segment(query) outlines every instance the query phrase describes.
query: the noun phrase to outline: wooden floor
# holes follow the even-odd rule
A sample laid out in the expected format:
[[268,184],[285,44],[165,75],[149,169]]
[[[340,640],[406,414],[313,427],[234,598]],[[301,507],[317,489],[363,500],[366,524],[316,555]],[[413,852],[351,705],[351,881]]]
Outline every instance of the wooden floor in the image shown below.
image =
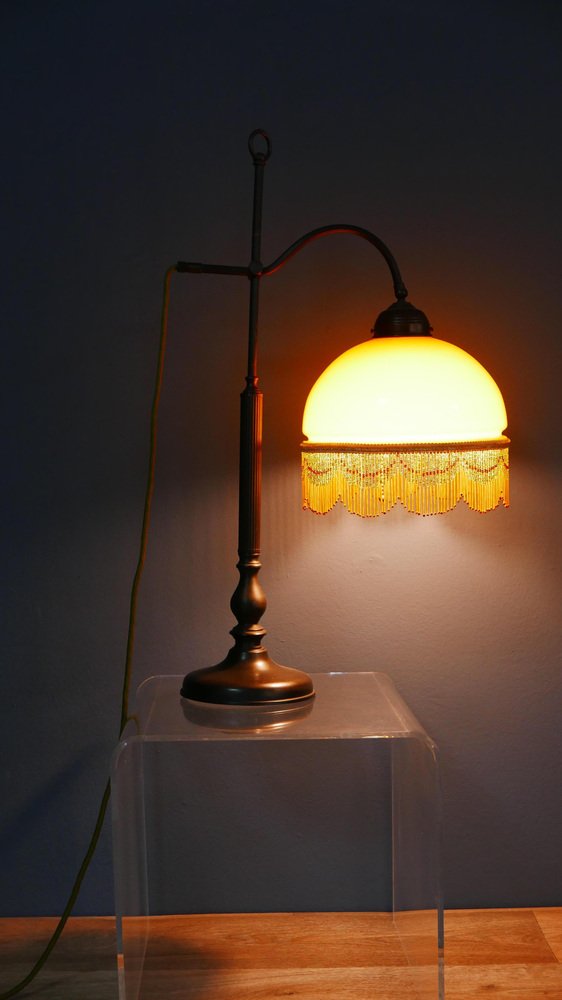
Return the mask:
[[[290,996],[300,1000],[405,1000],[432,997],[429,961],[431,937],[418,922],[402,928],[399,937],[387,914],[270,914],[156,918],[151,921],[148,954],[151,972],[141,1000],[279,1000]],[[549,909],[449,911],[446,917],[446,1000],[562,1000],[562,907]],[[114,923],[111,918],[73,918],[44,970],[20,997],[41,1000],[118,1000]],[[56,921],[47,918],[0,919],[0,995],[27,973]]]

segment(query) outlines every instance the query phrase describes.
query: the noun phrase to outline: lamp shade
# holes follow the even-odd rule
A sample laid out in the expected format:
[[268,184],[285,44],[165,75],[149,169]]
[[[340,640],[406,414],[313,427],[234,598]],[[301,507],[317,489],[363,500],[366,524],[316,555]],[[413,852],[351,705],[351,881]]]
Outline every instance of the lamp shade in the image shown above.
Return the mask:
[[387,511],[399,500],[411,511],[426,514],[448,511],[462,498],[475,510],[486,511],[508,500],[508,440],[503,434],[508,420],[500,389],[482,365],[462,349],[432,336],[378,336],[343,353],[320,376],[308,396],[303,419],[303,506],[324,514],[340,499],[352,512],[370,517]]

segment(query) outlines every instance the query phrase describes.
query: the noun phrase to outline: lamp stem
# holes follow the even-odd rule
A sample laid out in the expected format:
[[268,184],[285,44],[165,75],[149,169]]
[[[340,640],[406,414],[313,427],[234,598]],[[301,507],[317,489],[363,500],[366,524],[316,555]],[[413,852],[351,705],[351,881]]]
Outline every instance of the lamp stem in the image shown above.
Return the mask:
[[[240,438],[238,570],[241,577],[231,599],[230,606],[237,623],[231,631],[235,643],[223,661],[214,667],[201,669],[188,674],[183,682],[182,695],[193,700],[226,704],[254,704],[291,701],[309,698],[314,694],[311,679],[304,672],[276,664],[262,644],[266,631],[259,623],[268,603],[257,576],[261,568],[260,553],[263,394],[258,386],[257,358],[259,287],[263,266],[261,260],[261,238],[264,170],[271,151],[271,143],[266,133],[258,129],[249,136],[249,147],[254,166],[253,208],[250,263],[246,273],[250,282],[248,341],[248,368],[245,387],[241,395]],[[265,151],[259,150],[255,144],[258,137],[265,141]]]
[[[257,346],[258,328],[259,286],[262,269],[261,251],[263,191],[265,166],[271,152],[271,146],[269,138],[266,133],[258,129],[251,133],[248,143],[254,166],[254,179],[251,248],[251,257],[248,271],[250,278],[249,326],[248,351],[248,379],[257,379]],[[259,137],[263,138],[266,143],[266,152],[258,151],[255,140]]]
[[[259,571],[261,508],[263,395],[258,386],[257,354],[260,274],[262,270],[261,248],[263,192],[265,166],[271,150],[269,137],[260,129],[251,133],[248,143],[254,166],[254,178],[251,244],[251,256],[249,268],[250,284],[248,332],[248,369],[246,379],[246,386],[241,395],[240,437],[239,508],[239,528],[238,551],[241,571],[245,564],[251,564],[254,570],[253,577]],[[259,136],[266,141],[266,152],[258,150],[255,143]],[[262,598],[263,608],[261,614],[265,609],[265,597]]]
[[[260,555],[262,459],[263,394],[258,385],[257,355],[260,275],[262,270],[261,251],[263,191],[265,166],[270,153],[270,139],[260,130],[256,130],[250,135],[248,143],[254,166],[253,212],[252,217],[248,337],[248,368],[245,387],[241,395],[240,428],[238,569],[241,576],[231,599],[230,606],[238,624],[231,630],[239,655],[258,649],[266,653],[260,642],[267,632],[259,623],[267,604],[266,597],[257,576],[261,567]],[[258,136],[266,140],[266,152],[260,151],[255,147]]]

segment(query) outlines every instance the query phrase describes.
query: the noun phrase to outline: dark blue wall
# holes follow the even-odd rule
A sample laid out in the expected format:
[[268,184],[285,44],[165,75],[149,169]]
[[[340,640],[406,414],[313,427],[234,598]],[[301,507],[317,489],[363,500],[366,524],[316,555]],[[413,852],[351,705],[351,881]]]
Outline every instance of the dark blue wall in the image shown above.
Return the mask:
[[[556,2],[356,2],[222,3],[24,0],[1,6],[2,100],[4,462],[1,780],[0,913],[59,913],[91,831],[116,735],[129,594],[141,517],[163,269],[179,257],[244,263],[248,257],[251,172],[245,137],[257,125],[271,131],[275,150],[267,172],[265,257],[270,260],[303,231],[334,220],[362,224],[378,232],[398,255],[413,301],[428,313],[437,334],[466,348],[486,365],[504,390],[513,442],[513,506],[482,518],[461,507],[447,517],[420,520],[399,510],[373,523],[342,514],[320,520],[299,511],[300,416],[308,388],[329,359],[363,338],[392,293],[384,268],[366,246],[344,238],[316,246],[268,284],[263,297],[263,385],[267,395],[263,580],[271,603],[266,619],[273,655],[309,669],[350,666],[386,670],[441,747],[446,811],[445,862],[447,904],[454,906],[562,903],[559,847],[562,840],[560,612],[560,105],[560,8]],[[153,530],[141,602],[135,680],[216,662],[226,651],[235,558],[237,411],[245,358],[246,287],[226,279],[178,278],[174,283]],[[112,911],[111,860],[107,829],[77,911],[97,914]]]

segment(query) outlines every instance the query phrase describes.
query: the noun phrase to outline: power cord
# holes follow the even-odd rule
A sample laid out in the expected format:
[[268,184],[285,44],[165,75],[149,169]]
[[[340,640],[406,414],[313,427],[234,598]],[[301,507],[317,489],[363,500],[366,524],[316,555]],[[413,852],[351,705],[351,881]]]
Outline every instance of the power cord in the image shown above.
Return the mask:
[[[126,653],[123,681],[119,738],[129,719],[128,707],[134,648],[138,599],[139,590],[146,558],[155,475],[158,428],[158,414],[162,385],[167,336],[170,285],[172,274],[178,269],[174,265],[167,270],[164,280],[158,358],[150,421],[150,442],[148,468],[138,559],[131,590]],[[84,878],[96,849],[102,830],[112,789],[108,779],[100,804],[94,829],[85,854],[71,889],[67,903],[54,931],[43,951],[30,971],[19,983],[0,995],[0,1000],[9,1000],[25,989],[43,968],[60,937],[77,900]]]

